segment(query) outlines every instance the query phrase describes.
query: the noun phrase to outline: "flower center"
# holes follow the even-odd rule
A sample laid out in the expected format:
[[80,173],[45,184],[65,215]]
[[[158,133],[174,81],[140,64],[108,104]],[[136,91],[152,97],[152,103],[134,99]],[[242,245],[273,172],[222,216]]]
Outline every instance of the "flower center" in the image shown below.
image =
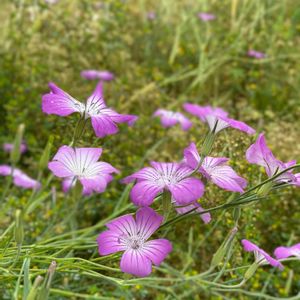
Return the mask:
[[141,237],[137,235],[133,236],[130,236],[124,237],[124,241],[127,247],[134,250],[141,249],[143,247],[144,243],[144,239]]

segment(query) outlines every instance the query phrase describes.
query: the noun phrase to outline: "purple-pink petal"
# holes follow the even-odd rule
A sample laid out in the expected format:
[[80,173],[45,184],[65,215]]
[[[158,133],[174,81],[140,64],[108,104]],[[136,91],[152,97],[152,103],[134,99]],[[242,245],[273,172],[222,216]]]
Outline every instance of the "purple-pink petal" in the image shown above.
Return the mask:
[[42,108],[43,112],[49,114],[53,114],[61,116],[67,116],[75,112],[78,112],[82,114],[84,111],[84,104],[80,102],[65,92],[53,83],[49,83],[49,87],[51,91],[51,93],[46,94],[42,96]]
[[181,113],[179,112],[175,112],[163,109],[157,109],[153,115],[153,116],[158,117],[160,117],[161,122],[162,126],[166,128],[171,127],[179,123],[184,131],[188,130],[192,126],[192,122]]
[[227,117],[228,115],[228,113],[221,108],[217,107],[213,107],[209,105],[205,106],[201,106],[196,104],[189,103],[185,103],[183,106],[184,109],[189,113],[199,118],[200,118],[201,121],[206,122],[206,118],[208,115],[212,115],[218,117]]
[[90,70],[85,70],[81,72],[81,76],[86,79],[89,80],[94,80],[96,79],[104,81],[110,81],[114,79],[114,74],[108,71],[104,71]]
[[198,13],[198,18],[202,20],[204,22],[206,22],[214,20],[217,17],[214,14],[202,12],[200,13]]
[[262,249],[260,248],[256,245],[248,240],[244,239],[241,241],[245,251],[250,252],[254,252],[255,255],[259,254],[259,261],[255,261],[258,263],[262,262],[262,259],[264,259],[271,265],[280,269],[283,269],[283,265],[277,260],[272,257]]
[[250,50],[249,50],[247,54],[249,55],[247,56],[253,57],[257,59],[262,59],[266,57],[266,54],[262,52],[260,52],[252,49]]
[[136,224],[137,230],[142,238],[146,240],[158,229],[161,224],[163,220],[163,217],[158,214],[152,209],[148,207],[144,207],[140,209],[139,209],[136,214]]
[[202,165],[200,171],[206,178],[210,180],[221,188],[230,191],[243,193],[244,189],[247,185],[247,181],[243,178],[237,175],[237,173],[229,166],[224,164],[229,160],[226,158],[221,157],[219,158],[209,157],[205,157]]
[[[6,152],[12,152],[12,151],[14,148],[14,144],[8,143],[4,143],[3,146],[3,150]],[[22,153],[22,154],[26,152],[27,151],[27,147],[26,143],[22,142],[20,145],[20,153]]]
[[276,248],[274,252],[275,257],[278,259],[282,259],[287,258],[291,256],[295,256],[300,258],[300,243],[299,243],[292,246],[288,247],[281,246]]
[[145,256],[141,250],[127,249],[124,253],[121,259],[120,266],[121,270],[126,273],[128,273],[138,277],[145,277],[151,274],[152,268],[151,260],[146,256]]
[[188,204],[195,201],[203,196],[204,192],[204,184],[199,179],[190,177],[182,180],[179,182],[175,184],[169,185],[169,189],[172,195],[172,196],[178,204]]
[[157,195],[163,191],[163,188],[159,186],[154,182],[146,180],[145,181],[137,182],[133,187],[130,193],[130,196],[134,204],[138,206],[147,206],[151,205],[154,199]]
[[144,255],[149,259],[158,267],[161,263],[172,250],[172,245],[168,240],[164,239],[154,239],[156,240],[152,240],[145,243],[143,248],[142,251],[143,255]]
[[[277,159],[275,157],[271,151],[268,147],[266,143],[265,138],[262,132],[257,139],[254,144],[249,147],[246,152],[246,158],[248,162],[259,165],[264,167],[268,176],[271,177],[277,173],[282,171],[291,166],[295,165],[297,163],[294,160],[287,163],[284,163]],[[294,185],[297,181],[297,177],[292,173],[292,170],[289,170],[275,179],[275,181],[280,182],[290,182]]]
[[[209,213],[200,213],[204,211],[204,210],[201,205],[197,202],[193,202],[193,203],[183,206],[181,206],[175,207],[178,214],[184,214],[190,212],[191,210],[193,214],[197,214],[198,213],[200,217],[203,221],[206,224],[210,222],[211,220],[211,214]],[[174,203],[177,205],[178,205],[178,203]]]
[[126,245],[122,243],[121,243],[119,238],[120,236],[119,232],[112,230],[108,230],[101,233],[100,234],[97,239],[98,245],[98,250],[100,255],[107,255],[121,251],[127,250],[126,249]]

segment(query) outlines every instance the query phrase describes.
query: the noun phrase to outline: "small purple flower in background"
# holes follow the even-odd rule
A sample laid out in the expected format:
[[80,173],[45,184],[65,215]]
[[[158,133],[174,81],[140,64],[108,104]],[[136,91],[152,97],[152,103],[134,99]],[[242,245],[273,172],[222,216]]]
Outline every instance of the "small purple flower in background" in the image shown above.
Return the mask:
[[52,5],[52,4],[56,4],[59,0],[44,0],[45,2],[46,3]]
[[85,70],[81,72],[81,76],[86,79],[89,80],[95,80],[95,79],[103,81],[110,81],[114,79],[114,74],[108,71],[104,71],[90,70]]
[[178,123],[180,123],[182,129],[185,131],[191,128],[192,124],[192,122],[181,113],[162,109],[158,109],[153,115],[153,116],[158,117],[160,117],[162,126],[167,128],[175,125]]
[[204,194],[204,184],[198,179],[190,176],[193,170],[187,166],[177,163],[165,163],[155,162],[151,161],[151,167],[146,167],[127,177],[122,180],[123,183],[128,183],[137,181],[130,193],[131,198],[134,204],[140,206],[150,206],[156,196],[166,190],[170,192],[174,201],[178,205],[186,205],[194,202]]
[[[8,153],[12,152],[13,148],[14,148],[14,144],[8,143],[4,143],[3,146],[3,150],[6,152],[10,152]],[[26,152],[27,150],[27,146],[25,142],[22,142],[20,145],[20,153],[22,154]]]
[[16,186],[21,187],[27,189],[39,189],[41,185],[39,182],[31,178],[23,172],[15,167],[12,171],[12,169],[10,166],[6,165],[0,165],[0,175],[3,176],[8,176],[12,175],[13,179],[13,182]]
[[227,117],[228,115],[228,113],[221,108],[217,107],[213,107],[209,105],[205,106],[201,106],[196,104],[189,103],[185,103],[183,106],[184,109],[189,113],[199,118],[202,122],[206,122],[206,116],[209,115],[213,115],[221,117]]
[[202,20],[204,22],[212,21],[212,20],[216,19],[216,16],[214,14],[202,12],[200,13],[198,13],[198,18]]
[[274,267],[278,268],[282,270],[283,269],[283,265],[277,260],[270,256],[270,255],[253,243],[245,239],[244,239],[241,241],[245,251],[249,252],[253,252],[255,257],[255,262],[259,265],[267,265],[269,264]]
[[246,133],[250,135],[254,135],[255,131],[252,127],[248,126],[246,123],[225,117],[220,117],[212,115],[207,115],[206,120],[208,124],[211,131],[212,132],[217,133],[226,128],[230,127],[241,131]]
[[109,135],[115,134],[119,131],[116,123],[126,123],[130,126],[137,120],[137,116],[131,115],[122,115],[107,107],[103,99],[102,82],[99,82],[94,92],[87,100],[86,105],[80,102],[59,88],[53,83],[48,84],[52,92],[42,96],[42,109],[44,113],[62,116],[67,116],[73,113],[77,112],[86,119],[91,118],[92,125],[97,137],[102,137]]
[[[198,171],[207,179],[211,181],[218,186],[224,190],[243,193],[244,189],[247,185],[247,181],[243,178],[237,175],[237,174],[230,166],[226,165],[229,159],[224,157],[205,157]],[[190,167],[195,170],[200,165],[201,158],[194,143],[191,143],[188,147],[184,149],[184,156],[186,164]]]
[[98,161],[98,160],[102,153],[102,148],[74,148],[67,146],[61,146],[51,162],[49,162],[48,166],[55,176],[65,178],[63,184],[63,189],[66,193],[74,184],[78,179],[83,187],[83,195],[89,195],[94,192],[100,193],[104,192],[108,184],[112,179],[111,173],[118,173],[119,171],[106,162]]
[[153,11],[149,11],[147,14],[147,18],[148,20],[152,20],[156,19],[156,13]]
[[251,135],[255,133],[255,130],[243,122],[232,119],[227,117],[229,114],[222,109],[217,107],[216,108],[209,106],[200,106],[195,104],[187,103],[182,107],[188,112],[197,117],[202,121],[208,123],[209,127],[212,132],[217,133],[222,130],[229,127],[234,128],[247,133],[247,134]]
[[277,259],[282,259],[287,258],[291,256],[295,256],[299,258],[300,260],[300,243],[299,243],[289,247],[284,247],[282,246],[275,249],[274,254]]
[[113,220],[106,224],[108,230],[101,233],[97,239],[100,255],[107,255],[118,252],[124,251],[120,264],[121,271],[140,277],[144,277],[149,275],[152,270],[152,263],[158,267],[161,263],[172,250],[172,245],[167,239],[158,239],[147,241],[150,237],[159,227],[163,221],[163,217],[159,215],[152,209],[148,207],[138,209],[135,220],[132,215],[124,215]]
[[266,54],[258,51],[253,50],[249,50],[247,54],[249,55],[247,56],[253,57],[257,59],[262,59],[266,57]]
[[[246,152],[246,158],[249,163],[256,164],[265,168],[268,177],[272,177],[277,173],[282,171],[291,166],[295,165],[297,161],[291,161],[287,163],[284,163],[276,158],[266,144],[265,138],[263,133],[261,133],[255,143],[248,148]],[[292,169],[279,176],[273,181],[280,182],[289,182],[295,185],[300,185],[300,176],[299,178],[300,173],[296,174],[292,174]]]

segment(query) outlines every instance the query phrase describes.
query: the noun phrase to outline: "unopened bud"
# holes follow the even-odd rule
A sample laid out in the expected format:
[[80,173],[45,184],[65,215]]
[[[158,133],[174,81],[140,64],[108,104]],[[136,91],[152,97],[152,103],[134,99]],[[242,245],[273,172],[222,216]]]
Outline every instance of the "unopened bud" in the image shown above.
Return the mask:
[[43,277],[39,275],[38,275],[35,280],[31,289],[26,299],[27,300],[36,300],[36,296],[37,294],[38,288],[43,280]]
[[48,269],[43,285],[40,290],[38,295],[37,300],[47,300],[49,296],[50,289],[52,280],[57,266],[57,263],[54,261],[52,261]]
[[244,280],[246,281],[252,277],[256,271],[259,265],[259,264],[255,262],[255,263],[252,264],[247,270],[244,275]]
[[269,182],[268,182],[259,188],[258,192],[256,193],[261,196],[266,196],[270,191],[273,185],[272,181],[271,181]]
[[46,147],[45,147],[39,162],[39,171],[42,172],[47,166],[50,156],[52,146],[53,142],[53,136],[50,136],[46,145]]
[[236,223],[237,223],[241,215],[241,208],[238,206],[234,208],[233,211],[233,218],[235,222]]
[[23,242],[24,236],[23,220],[22,211],[19,209],[17,209],[15,215],[15,240],[18,246],[21,246]]
[[211,152],[215,137],[213,133],[211,132],[209,132],[206,136],[203,143],[202,149],[201,156],[207,157],[210,153]]
[[12,152],[11,150],[10,158],[12,165],[16,165],[18,162],[20,158],[21,154],[21,144],[23,139],[24,129],[25,131],[25,126],[24,124],[20,124],[17,130],[17,131],[14,142]]
[[221,245],[215,254],[214,254],[212,259],[210,268],[215,268],[223,259],[226,254],[228,249],[234,238],[238,230],[239,229],[235,226],[229,233],[226,238]]

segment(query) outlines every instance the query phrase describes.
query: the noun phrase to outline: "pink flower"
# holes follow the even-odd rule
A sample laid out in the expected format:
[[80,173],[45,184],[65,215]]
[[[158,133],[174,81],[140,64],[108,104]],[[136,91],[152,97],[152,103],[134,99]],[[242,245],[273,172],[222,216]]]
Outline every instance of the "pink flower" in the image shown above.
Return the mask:
[[[268,177],[271,177],[287,168],[296,164],[296,161],[291,161],[287,163],[284,163],[276,158],[266,144],[265,138],[263,133],[261,133],[255,143],[248,148],[246,152],[246,158],[249,163],[256,164],[265,168]],[[275,179],[276,182],[289,182],[295,185],[300,185],[300,176],[299,178],[300,173],[294,175],[291,170],[284,173]]]
[[200,180],[190,176],[192,172],[192,169],[182,164],[176,163],[161,163],[152,161],[151,163],[151,167],[146,167],[122,180],[123,183],[128,183],[136,181],[136,183],[132,189],[130,195],[134,204],[140,206],[150,206],[156,196],[164,191],[169,191],[173,198],[174,202],[179,205],[186,205],[194,202],[204,194],[204,185]]
[[177,123],[181,124],[181,126],[184,131],[188,130],[192,126],[192,122],[181,113],[162,109],[158,109],[153,115],[153,116],[158,117],[160,117],[162,126],[168,128],[166,127],[171,127],[177,124]]
[[207,22],[215,19],[216,17],[215,15],[208,13],[202,12],[198,14],[199,20],[200,18],[203,22]]
[[39,182],[31,178],[23,172],[15,167],[12,171],[12,169],[10,166],[6,165],[0,165],[0,175],[3,176],[8,176],[12,175],[13,179],[13,182],[16,186],[21,187],[27,189],[39,189],[41,185]]
[[255,257],[255,262],[260,265],[265,265],[269,264],[273,266],[282,270],[283,269],[283,265],[277,260],[271,257],[270,255],[253,243],[245,239],[242,240],[242,244],[243,246],[245,251],[249,252],[253,252]]
[[266,57],[266,54],[258,51],[253,50],[249,50],[248,52],[248,56],[253,57],[257,59],[262,59]]
[[[198,171],[206,178],[214,183],[222,189],[230,191],[243,193],[244,189],[247,185],[247,181],[243,178],[237,175],[237,174],[231,167],[226,164],[228,162],[228,158],[222,157],[205,157]],[[184,149],[184,156],[186,164],[193,169],[197,168],[199,164],[201,159],[195,144],[191,143],[188,147]]]
[[300,243],[299,243],[289,247],[284,247],[282,246],[275,249],[274,254],[277,259],[282,259],[287,258],[291,256],[295,256],[299,258],[300,260]]
[[156,13],[153,11],[149,11],[147,14],[147,19],[150,20],[155,20],[156,18]]
[[212,132],[217,133],[222,130],[229,127],[237,129],[251,135],[255,133],[255,130],[243,122],[232,119],[227,117],[228,113],[218,107],[214,108],[210,106],[200,106],[195,104],[188,103],[184,104],[184,109],[188,112],[198,117],[202,121],[208,123],[209,127]]
[[55,176],[65,178],[63,182],[63,189],[65,193],[74,185],[77,180],[79,180],[83,187],[83,194],[88,195],[93,192],[100,193],[104,192],[108,184],[112,179],[111,173],[118,173],[118,170],[113,167],[109,164],[98,160],[102,153],[102,148],[74,148],[67,146],[61,146],[51,162],[49,162],[48,166]]
[[149,275],[152,270],[152,263],[158,267],[161,263],[172,250],[172,245],[167,239],[158,239],[147,241],[150,237],[159,227],[163,221],[163,217],[159,215],[152,209],[148,207],[138,209],[135,220],[132,215],[125,215],[115,219],[106,224],[108,230],[101,233],[97,239],[100,255],[107,255],[118,252],[124,251],[120,264],[121,271],[140,277],[144,277]]
[[[14,144],[8,143],[4,143],[3,146],[3,150],[6,152],[12,152],[13,148],[14,148]],[[26,152],[27,150],[27,146],[25,142],[22,142],[20,145],[20,153],[22,154]]]
[[55,4],[59,1],[57,0],[44,0],[45,2],[46,3],[51,5],[54,4]]
[[85,70],[81,72],[81,76],[86,79],[89,80],[93,80],[97,79],[103,81],[110,81],[114,79],[114,74],[108,71],[104,71],[90,70]]
[[213,107],[209,105],[205,106],[201,106],[196,104],[189,103],[185,103],[183,106],[184,109],[189,113],[199,118],[202,122],[206,122],[206,119],[207,115],[213,115],[221,117],[227,117],[228,115],[228,113],[221,108],[217,107]]
[[99,82],[94,92],[87,100],[86,105],[80,102],[59,88],[53,83],[48,84],[52,92],[42,96],[42,111],[48,114],[53,114],[61,116],[67,116],[73,113],[77,112],[86,119],[91,118],[92,125],[97,137],[102,137],[109,135],[116,134],[118,131],[117,123],[126,123],[131,126],[137,120],[137,116],[131,115],[122,115],[107,107],[103,99],[102,82]]

